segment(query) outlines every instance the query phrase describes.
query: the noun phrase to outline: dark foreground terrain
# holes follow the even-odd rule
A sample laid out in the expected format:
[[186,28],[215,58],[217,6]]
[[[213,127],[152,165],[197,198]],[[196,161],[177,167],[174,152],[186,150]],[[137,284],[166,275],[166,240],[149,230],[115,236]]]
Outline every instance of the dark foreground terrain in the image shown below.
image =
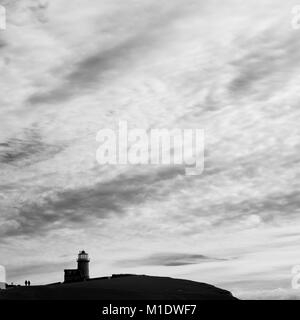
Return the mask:
[[172,299],[179,300],[235,300],[236,298],[228,291],[203,283],[185,280],[176,279],[165,277],[158,277],[139,275],[130,275],[128,276],[122,276],[106,278],[91,279],[87,281],[67,284],[62,283],[47,285],[26,287],[22,286],[0,290],[0,300],[94,300],[161,300],[159,299],[168,300]]

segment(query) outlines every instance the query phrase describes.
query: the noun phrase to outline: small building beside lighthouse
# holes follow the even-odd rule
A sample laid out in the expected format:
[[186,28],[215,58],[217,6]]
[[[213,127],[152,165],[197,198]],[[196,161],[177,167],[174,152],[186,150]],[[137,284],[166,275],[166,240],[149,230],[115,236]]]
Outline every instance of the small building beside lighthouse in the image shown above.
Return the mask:
[[89,264],[90,260],[88,254],[83,250],[79,252],[77,260],[77,269],[65,269],[64,272],[64,281],[65,283],[83,281],[89,279]]

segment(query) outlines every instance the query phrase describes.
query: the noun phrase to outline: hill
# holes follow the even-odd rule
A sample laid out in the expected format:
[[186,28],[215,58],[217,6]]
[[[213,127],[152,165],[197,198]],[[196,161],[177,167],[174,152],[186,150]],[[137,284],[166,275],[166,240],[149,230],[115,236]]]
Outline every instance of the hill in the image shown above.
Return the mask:
[[0,300],[172,300],[170,299],[179,300],[235,300],[236,298],[228,291],[215,287],[211,285],[187,280],[175,279],[167,277],[159,277],[139,275],[122,275],[103,278],[97,278],[82,282],[68,283],[59,283],[50,285],[23,287],[25,286],[15,287],[0,291]]

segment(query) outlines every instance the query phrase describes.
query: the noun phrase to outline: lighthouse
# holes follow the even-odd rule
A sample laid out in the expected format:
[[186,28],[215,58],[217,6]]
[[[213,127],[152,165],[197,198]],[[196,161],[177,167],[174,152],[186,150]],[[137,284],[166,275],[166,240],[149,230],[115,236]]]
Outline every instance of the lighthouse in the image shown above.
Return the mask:
[[88,252],[87,254],[84,250],[80,252],[79,251],[77,262],[77,269],[80,271],[82,279],[84,280],[89,279],[89,265],[90,259],[89,261]]
[[64,272],[64,283],[73,282],[88,280],[89,278],[89,262],[90,262],[88,254],[83,250],[79,252],[77,260],[77,269],[65,269]]

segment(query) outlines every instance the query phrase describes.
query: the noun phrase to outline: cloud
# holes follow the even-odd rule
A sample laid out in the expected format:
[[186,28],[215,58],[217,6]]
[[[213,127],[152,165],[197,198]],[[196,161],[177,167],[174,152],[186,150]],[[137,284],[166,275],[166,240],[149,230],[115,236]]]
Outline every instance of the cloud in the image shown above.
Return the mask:
[[241,299],[248,300],[299,300],[299,292],[296,290],[292,289],[280,288],[275,288],[277,289],[265,290],[261,290],[246,292],[241,292],[240,295]]
[[128,260],[122,260],[117,262],[117,264],[124,267],[141,265],[166,266],[181,266],[201,263],[214,261],[223,260],[223,259],[214,258],[208,257],[204,255],[198,254],[174,253],[157,253],[144,258]]
[[297,60],[296,53],[298,49],[297,35],[292,33],[287,37],[280,32],[280,24],[278,24],[278,31],[274,31],[274,25],[269,27],[267,30],[263,30],[259,36],[247,41],[247,45],[247,49],[244,47],[246,44],[243,40],[240,45],[241,55],[229,63],[233,68],[233,74],[236,74],[229,84],[229,89],[234,100],[244,95],[251,95],[253,99],[265,100],[277,90],[288,85],[288,77],[293,77],[294,69]]
[[11,165],[21,164],[22,166],[30,164],[34,162],[40,161],[51,158],[56,154],[63,150],[64,146],[55,145],[51,145],[43,142],[41,137],[37,131],[29,130],[25,132],[25,133],[23,138],[12,138],[0,144],[0,162]]
[[7,236],[30,235],[43,232],[63,227],[75,227],[79,228],[96,219],[106,219],[112,214],[121,215],[126,215],[126,207],[136,205],[158,196],[158,191],[155,187],[155,184],[173,179],[180,174],[182,175],[184,171],[176,168],[158,169],[151,173],[127,176],[122,174],[116,179],[88,187],[77,188],[73,190],[67,190],[46,196],[39,199],[39,202],[34,202],[30,200],[23,202],[17,213],[12,219],[8,219],[8,224],[0,229],[2,234]]
[[60,262],[46,261],[42,261],[44,262],[39,264],[33,263],[35,264],[29,264],[18,267],[13,267],[8,270],[7,276],[11,278],[13,278],[17,275],[21,273],[23,277],[27,277],[28,276],[33,274],[31,273],[37,273],[44,274],[44,275],[48,273],[54,272],[59,269],[62,270],[69,264],[66,262]]
[[[97,46],[93,53],[85,56],[76,62],[70,60],[67,69],[71,70],[66,75],[57,79],[60,83],[59,87],[48,90],[43,93],[38,92],[33,94],[29,97],[27,102],[34,105],[39,104],[50,104],[62,102],[76,96],[88,93],[98,88],[113,77],[122,77],[122,73],[127,72],[134,67],[140,56],[146,55],[156,47],[162,44],[164,34],[168,28],[176,19],[181,18],[188,7],[184,7],[177,1],[179,6],[169,6],[165,4],[159,8],[150,2],[150,9],[147,13],[145,7],[134,6],[130,12],[130,18],[126,18],[128,8],[123,8],[123,14],[112,12],[113,18],[104,29],[110,29],[115,28],[115,30],[111,30],[113,41],[107,45],[107,48],[102,46]],[[120,20],[119,23],[123,23],[124,30],[120,31],[114,19]],[[99,34],[95,36],[95,43],[101,42],[99,38],[102,32],[100,28]],[[143,20],[138,16],[142,10],[143,16]],[[132,10],[137,12],[133,17]],[[49,73],[54,73],[54,70],[50,70]],[[133,21],[137,24],[133,27]],[[99,22],[101,23],[100,17]]]

